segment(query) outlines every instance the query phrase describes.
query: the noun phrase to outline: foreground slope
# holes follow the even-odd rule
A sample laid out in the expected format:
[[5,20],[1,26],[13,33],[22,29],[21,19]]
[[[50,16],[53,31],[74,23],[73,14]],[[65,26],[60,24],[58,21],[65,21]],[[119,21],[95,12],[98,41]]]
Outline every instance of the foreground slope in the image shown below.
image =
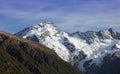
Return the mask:
[[72,66],[68,63],[65,62],[58,57],[54,52],[55,51],[53,51],[46,47],[42,45],[34,43],[35,42],[28,41],[28,40],[16,37],[4,32],[0,31],[0,74],[81,74],[79,70]]

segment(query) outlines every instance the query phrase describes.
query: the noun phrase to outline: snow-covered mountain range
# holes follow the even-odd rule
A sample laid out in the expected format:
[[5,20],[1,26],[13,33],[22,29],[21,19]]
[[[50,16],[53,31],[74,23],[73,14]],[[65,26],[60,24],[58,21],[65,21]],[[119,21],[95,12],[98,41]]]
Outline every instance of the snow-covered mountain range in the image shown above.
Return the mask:
[[18,36],[34,41],[44,45],[54,50],[58,55],[60,57],[64,60],[71,63],[72,64],[76,66],[81,70],[86,73],[91,71],[91,73],[91,74],[95,74],[92,71],[95,71],[101,67],[104,62],[103,62],[106,57],[111,57],[117,52],[119,52],[120,48],[120,33],[111,28],[110,28],[106,30],[102,30],[98,32],[91,31],[83,32],[79,32],[69,33],[61,31],[55,27],[53,23],[39,23],[41,24],[34,25],[23,30],[15,34],[17,36]]

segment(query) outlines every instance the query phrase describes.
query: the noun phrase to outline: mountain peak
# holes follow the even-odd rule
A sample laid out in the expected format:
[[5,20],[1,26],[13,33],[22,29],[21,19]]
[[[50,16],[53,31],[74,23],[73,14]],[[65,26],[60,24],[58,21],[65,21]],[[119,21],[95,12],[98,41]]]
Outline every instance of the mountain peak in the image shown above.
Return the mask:
[[47,28],[55,28],[57,27],[53,24],[55,23],[49,22],[45,23],[42,25]]
[[109,28],[108,30],[115,30],[113,28]]
[[112,28],[109,28],[108,31],[112,33],[116,33],[116,30]]
[[47,23],[43,23],[35,24],[31,26],[24,29],[16,34],[14,35],[20,36],[24,36],[25,39],[27,36],[31,36],[35,34],[38,35],[46,34],[49,35],[54,35],[59,31],[54,24],[55,23],[49,22],[45,22]]
[[41,23],[30,26],[36,28],[43,27],[57,27],[53,24],[55,23],[49,22],[45,22],[47,23]]

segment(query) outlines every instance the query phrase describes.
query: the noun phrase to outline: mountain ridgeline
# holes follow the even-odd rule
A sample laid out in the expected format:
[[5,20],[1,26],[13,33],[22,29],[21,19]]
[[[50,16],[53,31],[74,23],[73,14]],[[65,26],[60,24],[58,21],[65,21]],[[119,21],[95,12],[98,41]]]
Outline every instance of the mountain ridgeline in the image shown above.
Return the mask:
[[73,65],[74,65],[80,69],[83,73],[88,74],[120,74],[120,70],[119,72],[120,66],[120,33],[111,28],[110,28],[106,30],[101,30],[97,32],[94,31],[80,32],[69,33],[61,31],[55,27],[53,23],[42,23],[44,24],[39,24],[31,26],[15,34],[17,36],[22,37],[26,39],[31,40],[37,43],[42,44],[50,48],[55,51],[57,55],[65,61],[70,63]]
[[47,47],[44,46],[40,44],[35,43],[26,39],[21,38],[17,37],[5,32],[1,31],[0,32],[0,74],[81,74],[81,72],[75,67],[70,64],[65,62],[57,56],[57,54],[52,50]]

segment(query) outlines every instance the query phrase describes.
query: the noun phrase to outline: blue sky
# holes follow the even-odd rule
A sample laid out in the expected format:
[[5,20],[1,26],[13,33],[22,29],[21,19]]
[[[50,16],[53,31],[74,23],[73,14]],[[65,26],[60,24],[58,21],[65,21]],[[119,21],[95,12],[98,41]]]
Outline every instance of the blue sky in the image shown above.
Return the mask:
[[11,33],[15,33],[33,24],[42,23],[40,22],[45,22],[49,21],[55,23],[56,26],[60,29],[67,32],[73,32],[78,30],[81,31],[89,31],[87,30],[97,31],[103,29],[111,28],[111,27],[119,31],[120,31],[120,0],[0,0],[0,30],[3,30]]

